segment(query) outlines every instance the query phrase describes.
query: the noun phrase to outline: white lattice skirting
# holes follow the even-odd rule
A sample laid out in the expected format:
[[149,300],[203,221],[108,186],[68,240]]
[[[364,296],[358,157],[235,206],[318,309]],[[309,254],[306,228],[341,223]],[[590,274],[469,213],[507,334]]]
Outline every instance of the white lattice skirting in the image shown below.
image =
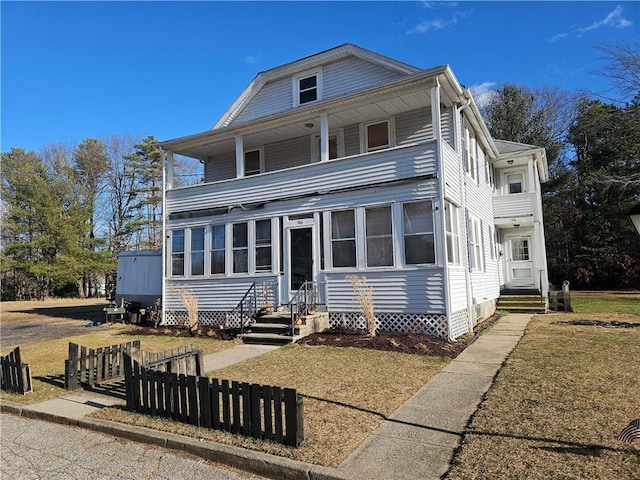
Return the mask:
[[[221,311],[198,311],[198,323],[201,325],[210,326],[235,327],[240,327],[240,314]],[[188,321],[188,315],[187,311],[173,310],[166,312],[165,321],[165,325],[172,326],[177,325],[181,325]]]
[[469,332],[468,314],[466,309],[452,313],[450,318],[451,326],[451,339],[455,340],[457,338]]
[[[376,316],[377,329],[381,331],[404,333],[422,333],[436,337],[448,339],[446,316],[442,314],[411,314],[389,313],[378,313]],[[365,320],[359,312],[329,312],[329,325],[332,327],[338,327],[364,329],[366,325]]]

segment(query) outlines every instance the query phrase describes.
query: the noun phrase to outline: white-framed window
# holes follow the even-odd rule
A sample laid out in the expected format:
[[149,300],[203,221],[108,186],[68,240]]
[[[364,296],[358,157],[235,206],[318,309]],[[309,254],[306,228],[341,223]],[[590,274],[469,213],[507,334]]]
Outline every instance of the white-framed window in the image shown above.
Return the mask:
[[210,271],[211,275],[221,274],[225,274],[226,268],[226,226],[224,225],[211,225],[211,240],[210,263]]
[[446,241],[447,262],[452,264],[459,265],[460,263],[460,248],[459,241],[460,243],[459,226],[459,207],[446,200],[445,203],[445,219]]
[[403,204],[403,225],[404,247],[405,263],[409,265],[424,264],[435,264],[435,253],[433,219],[432,202],[429,200]]
[[523,193],[526,191],[525,186],[524,176],[524,172],[505,173],[507,195],[508,194],[514,194]]
[[470,224],[469,238],[470,248],[470,266],[472,270],[479,271],[483,269],[482,260],[482,242],[481,225],[479,220],[471,217]]
[[264,172],[264,160],[263,156],[262,149],[254,149],[252,150],[248,150],[244,152],[244,164],[245,176],[249,176],[259,174]]
[[357,260],[356,253],[356,241],[355,210],[331,211],[331,242],[332,264],[333,268],[352,267],[356,267]]
[[185,258],[185,229],[177,229],[171,231],[171,276],[184,276]]
[[190,228],[190,276],[201,276],[205,274],[204,270],[205,262],[205,227]]
[[394,146],[394,127],[391,119],[385,119],[387,120],[378,121],[364,124],[364,139],[363,152],[369,152],[385,149]]
[[270,218],[265,220],[255,220],[255,272],[270,272],[272,269],[272,233],[271,222]]
[[298,106],[317,101],[322,99],[322,70],[306,72],[293,77],[294,106]]
[[365,208],[365,233],[366,267],[372,267],[393,266],[394,262],[392,217],[392,210],[390,205],[386,206],[374,207]]
[[234,223],[232,226],[232,273],[248,273],[249,269],[248,254],[249,256],[249,248],[248,223],[244,222],[245,223]]

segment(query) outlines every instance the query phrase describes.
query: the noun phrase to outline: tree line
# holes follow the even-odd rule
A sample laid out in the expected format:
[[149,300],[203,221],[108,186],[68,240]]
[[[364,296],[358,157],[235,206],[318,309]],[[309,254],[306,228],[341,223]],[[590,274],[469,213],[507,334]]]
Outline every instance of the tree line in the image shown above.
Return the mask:
[[[586,92],[570,92],[547,86],[535,87],[506,83],[499,88],[481,110],[493,138],[546,147],[551,179],[543,185],[544,223],[550,281],[558,285],[568,279],[576,288],[640,288],[640,242],[626,213],[640,202],[640,54],[637,48],[626,43],[600,47],[608,66],[597,74],[609,79],[612,87],[610,98]],[[118,254],[124,250],[158,249],[162,243],[162,155],[154,136],[135,139],[125,135],[115,135],[105,139],[88,138],[76,146],[50,145],[38,153],[17,148],[2,153],[0,214],[2,219],[0,285],[1,300],[42,298],[49,296],[91,296],[110,292],[114,288]],[[194,164],[189,165],[176,176],[194,177]]]
[[1,184],[2,201],[1,268],[0,275],[2,300],[43,298],[49,296],[72,296],[85,297],[109,294],[114,287],[118,253],[128,249],[158,249],[161,244],[162,210],[162,153],[154,136],[136,140],[127,135],[115,135],[105,139],[87,138],[75,147],[60,144],[47,146],[39,153],[18,148],[2,153]]

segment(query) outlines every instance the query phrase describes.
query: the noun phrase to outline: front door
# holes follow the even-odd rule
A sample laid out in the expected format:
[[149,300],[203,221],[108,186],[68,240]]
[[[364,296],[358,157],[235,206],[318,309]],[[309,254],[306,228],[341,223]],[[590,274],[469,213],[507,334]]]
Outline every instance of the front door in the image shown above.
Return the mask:
[[511,287],[534,287],[534,282],[531,237],[532,236],[514,236],[508,238],[509,259],[507,267]]
[[285,247],[284,278],[284,290],[285,296],[288,302],[306,281],[313,281],[315,278],[317,265],[315,261],[315,253],[317,246],[317,241],[314,234],[317,230],[316,219],[312,214],[305,218],[296,217],[284,220]]

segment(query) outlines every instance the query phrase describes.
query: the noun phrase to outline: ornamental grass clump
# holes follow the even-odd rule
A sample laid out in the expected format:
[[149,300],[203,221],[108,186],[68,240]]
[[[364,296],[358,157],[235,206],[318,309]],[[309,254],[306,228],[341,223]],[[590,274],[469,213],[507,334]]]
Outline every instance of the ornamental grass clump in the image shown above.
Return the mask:
[[355,300],[359,305],[366,324],[366,332],[372,337],[376,335],[376,321],[372,296],[373,288],[367,285],[365,276],[358,277],[357,275],[346,275],[346,280],[350,281],[356,294]]
[[185,288],[180,288],[176,290],[179,298],[187,310],[189,332],[193,332],[197,329],[198,323],[198,297],[189,290]]

